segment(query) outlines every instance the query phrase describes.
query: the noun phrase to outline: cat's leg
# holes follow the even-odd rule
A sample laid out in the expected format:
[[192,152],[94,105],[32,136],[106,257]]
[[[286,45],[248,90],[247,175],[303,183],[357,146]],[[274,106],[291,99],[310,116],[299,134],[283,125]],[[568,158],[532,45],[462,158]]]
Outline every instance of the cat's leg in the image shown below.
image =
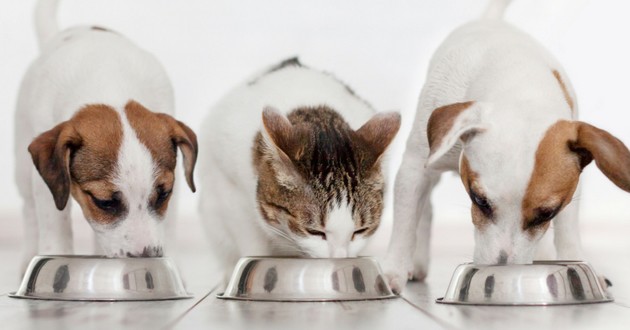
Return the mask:
[[[439,174],[424,168],[426,155],[421,149],[408,145],[400,168],[396,176],[394,196],[394,220],[392,234],[386,258],[383,264],[384,271],[390,285],[394,291],[400,292],[409,278],[414,274],[413,254],[416,250],[418,263],[416,271],[418,276],[425,277],[428,261],[428,248],[431,219],[419,219],[423,210],[430,212],[430,194],[433,187],[438,180]],[[426,238],[418,250],[416,241],[419,236]],[[418,233],[418,222],[421,223],[422,234]]]
[[218,170],[216,166],[210,166],[211,169],[203,173],[199,203],[201,218],[214,261],[224,285],[227,283],[234,267],[241,256],[242,245],[246,245],[249,238],[246,233],[253,227],[259,226],[255,222],[255,208],[243,206],[247,196],[230,177]]

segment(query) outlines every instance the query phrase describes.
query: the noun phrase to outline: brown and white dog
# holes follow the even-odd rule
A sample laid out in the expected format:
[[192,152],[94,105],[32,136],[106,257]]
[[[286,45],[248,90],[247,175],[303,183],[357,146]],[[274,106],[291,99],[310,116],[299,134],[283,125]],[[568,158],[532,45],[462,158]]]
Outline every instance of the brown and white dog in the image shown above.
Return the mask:
[[384,267],[389,282],[396,291],[400,291],[409,277],[423,280],[428,270],[431,215],[430,193],[444,171],[458,171],[472,202],[472,218],[475,228],[474,263],[483,264],[531,263],[541,238],[554,219],[554,240],[558,259],[580,260],[582,256],[579,234],[577,230],[577,204],[572,200],[582,169],[594,160],[602,172],[615,184],[626,191],[630,191],[630,153],[623,143],[607,132],[577,120],[577,103],[567,76],[560,65],[545,49],[529,36],[500,19],[509,1],[498,0],[491,2],[483,18],[460,27],[447,38],[434,55],[420,99],[414,124],[395,184],[394,230]]
[[193,173],[197,155],[197,140],[192,130],[169,115],[174,111],[173,90],[160,62],[119,34],[97,27],[80,27],[58,32],[55,18],[57,1],[41,0],[36,9],[36,21],[41,53],[26,73],[20,90],[16,116],[17,183],[24,202],[23,208],[27,249],[25,262],[35,254],[73,254],[69,198],[71,194],[80,206],[86,219],[93,229],[102,252],[108,256],[159,256],[163,254],[164,228],[168,205],[174,187],[177,147],[184,156],[185,177],[194,192]]

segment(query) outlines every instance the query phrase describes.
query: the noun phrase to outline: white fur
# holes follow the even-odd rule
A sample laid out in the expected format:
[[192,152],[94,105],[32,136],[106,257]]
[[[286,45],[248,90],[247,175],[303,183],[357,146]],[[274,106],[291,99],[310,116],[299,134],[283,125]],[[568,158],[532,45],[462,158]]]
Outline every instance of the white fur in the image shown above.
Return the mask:
[[[350,245],[346,241],[352,220],[349,210],[340,210],[333,212],[333,227],[327,229],[326,234],[333,238],[335,243],[328,242],[318,237],[303,239],[296,237],[284,238],[264,222],[257,208],[255,193],[257,181],[252,164],[252,152],[254,137],[262,128],[262,110],[269,105],[286,114],[297,107],[326,105],[339,112],[355,131],[375,114],[374,110],[348,91],[345,86],[331,76],[307,68],[291,66],[249,80],[231,92],[214,107],[202,125],[201,142],[205,147],[205,152],[200,155],[201,191],[200,208],[211,243],[225,271],[230,272],[238,256],[305,253],[312,256],[329,257],[335,255],[357,255],[362,238]],[[344,215],[338,218],[339,211]],[[248,83],[255,80],[254,84]]]
[[[174,105],[172,88],[163,67],[154,57],[117,33],[90,30],[88,26],[61,31],[39,31],[42,48],[40,56],[33,62],[25,75],[19,93],[16,116],[16,178],[20,193],[24,199],[26,262],[35,254],[72,254],[72,234],[70,218],[70,202],[63,211],[57,211],[50,192],[37,172],[27,151],[27,147],[36,136],[71,118],[76,111],[88,104],[106,104],[117,110],[121,118],[125,118],[123,108],[129,100],[135,100],[154,112],[173,113]],[[121,182],[133,178],[143,178],[142,189],[149,184],[143,173],[152,173],[154,166],[145,159],[146,155],[126,148],[137,148],[137,138],[127,132],[124,137],[125,149],[120,151],[120,169],[131,163],[135,164],[131,173],[119,177]],[[56,20],[48,15],[55,15],[53,10],[39,10],[37,16],[39,28],[48,29],[56,27]],[[42,0],[39,7],[55,8],[56,4],[44,4],[49,0]],[[131,192],[131,198],[137,200],[140,196],[133,195],[139,192]],[[122,231],[127,225],[122,225],[113,230]],[[148,213],[136,220],[151,218]],[[99,229],[102,234],[113,229]],[[121,239],[125,234],[120,234],[116,239]],[[101,236],[101,240],[112,240]]]
[[339,258],[356,257],[364,247],[367,241],[362,235],[356,235],[353,240],[353,234],[355,230],[355,223],[352,217],[352,213],[347,203],[344,202],[341,206],[334,208],[328,215],[326,222],[326,240],[318,236],[312,236],[305,238],[296,238],[297,242],[305,252],[312,257],[329,258]]
[[118,161],[114,175],[114,183],[127,202],[128,212],[125,218],[112,225],[101,225],[87,218],[95,232],[97,241],[105,254],[109,256],[119,256],[124,257],[127,253],[142,254],[144,247],[163,247],[164,221],[149,209],[148,199],[154,193],[156,165],[148,149],[140,142],[125,116],[122,116],[123,138],[118,157]]
[[[501,254],[507,255],[508,263],[528,263],[532,261],[538,238],[532,240],[526,237],[520,226],[522,219],[521,203],[534,166],[534,155],[545,132],[550,125],[561,119],[572,120],[572,113],[551,70],[560,72],[573,101],[575,97],[566,75],[555,59],[532,38],[508,24],[498,19],[508,1],[492,1],[484,19],[467,24],[455,30],[441,45],[431,61],[426,81],[420,97],[416,116],[395,184],[394,228],[384,268],[393,288],[399,292],[410,275],[422,280],[427,274],[431,215],[430,194],[443,171],[458,171],[463,153],[476,167],[472,169],[478,173],[483,190],[496,206],[495,222],[482,231],[475,229],[474,263],[497,263]],[[433,110],[439,107],[465,101],[476,101],[455,122],[454,127],[434,155],[428,159],[427,121]],[[562,229],[565,233],[557,235],[556,244],[559,254],[575,257],[579,254],[579,237],[573,229],[577,223],[576,218],[563,221]],[[464,145],[459,139],[461,132],[481,132]],[[574,206],[570,205],[571,211],[564,210],[557,218],[559,222],[570,211],[572,217],[576,217]]]

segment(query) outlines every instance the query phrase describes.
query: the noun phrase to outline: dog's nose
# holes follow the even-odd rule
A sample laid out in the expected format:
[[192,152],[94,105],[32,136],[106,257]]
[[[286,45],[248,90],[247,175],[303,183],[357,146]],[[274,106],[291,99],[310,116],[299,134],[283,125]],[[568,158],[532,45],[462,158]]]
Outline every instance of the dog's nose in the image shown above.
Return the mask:
[[508,256],[507,252],[505,250],[501,250],[496,264],[503,265],[507,264]]
[[162,257],[163,255],[163,250],[162,246],[145,246],[142,251],[137,253],[127,252],[127,257]]

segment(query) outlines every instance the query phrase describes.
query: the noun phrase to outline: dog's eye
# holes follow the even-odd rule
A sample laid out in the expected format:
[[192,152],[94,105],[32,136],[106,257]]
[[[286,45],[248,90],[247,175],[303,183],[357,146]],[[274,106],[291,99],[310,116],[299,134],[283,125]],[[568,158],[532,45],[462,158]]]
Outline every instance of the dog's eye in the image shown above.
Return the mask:
[[163,186],[158,186],[157,191],[157,197],[155,202],[155,206],[156,208],[160,208],[165,201],[167,200],[170,195],[172,191],[173,190],[170,190],[166,191]]
[[470,195],[472,201],[482,212],[485,216],[490,217],[491,217],[493,212],[492,207],[489,201],[484,197],[483,197],[471,190]]
[[559,206],[555,208],[539,208],[537,211],[537,215],[533,220],[528,223],[527,227],[530,228],[543,225],[545,223],[551,220],[557,215],[561,208],[561,206]]
[[356,235],[360,235],[368,231],[369,227],[365,227],[360,229],[359,229],[355,231],[354,232],[352,236],[352,239],[350,240],[354,240],[354,239]]
[[320,230],[313,229],[307,228],[306,231],[310,234],[315,236],[319,236],[324,240],[326,240],[326,233]]
[[115,214],[120,208],[121,204],[120,193],[113,193],[112,199],[107,200],[103,200],[96,198],[93,194],[89,193],[88,194],[91,198],[94,204],[100,209],[108,213]]

